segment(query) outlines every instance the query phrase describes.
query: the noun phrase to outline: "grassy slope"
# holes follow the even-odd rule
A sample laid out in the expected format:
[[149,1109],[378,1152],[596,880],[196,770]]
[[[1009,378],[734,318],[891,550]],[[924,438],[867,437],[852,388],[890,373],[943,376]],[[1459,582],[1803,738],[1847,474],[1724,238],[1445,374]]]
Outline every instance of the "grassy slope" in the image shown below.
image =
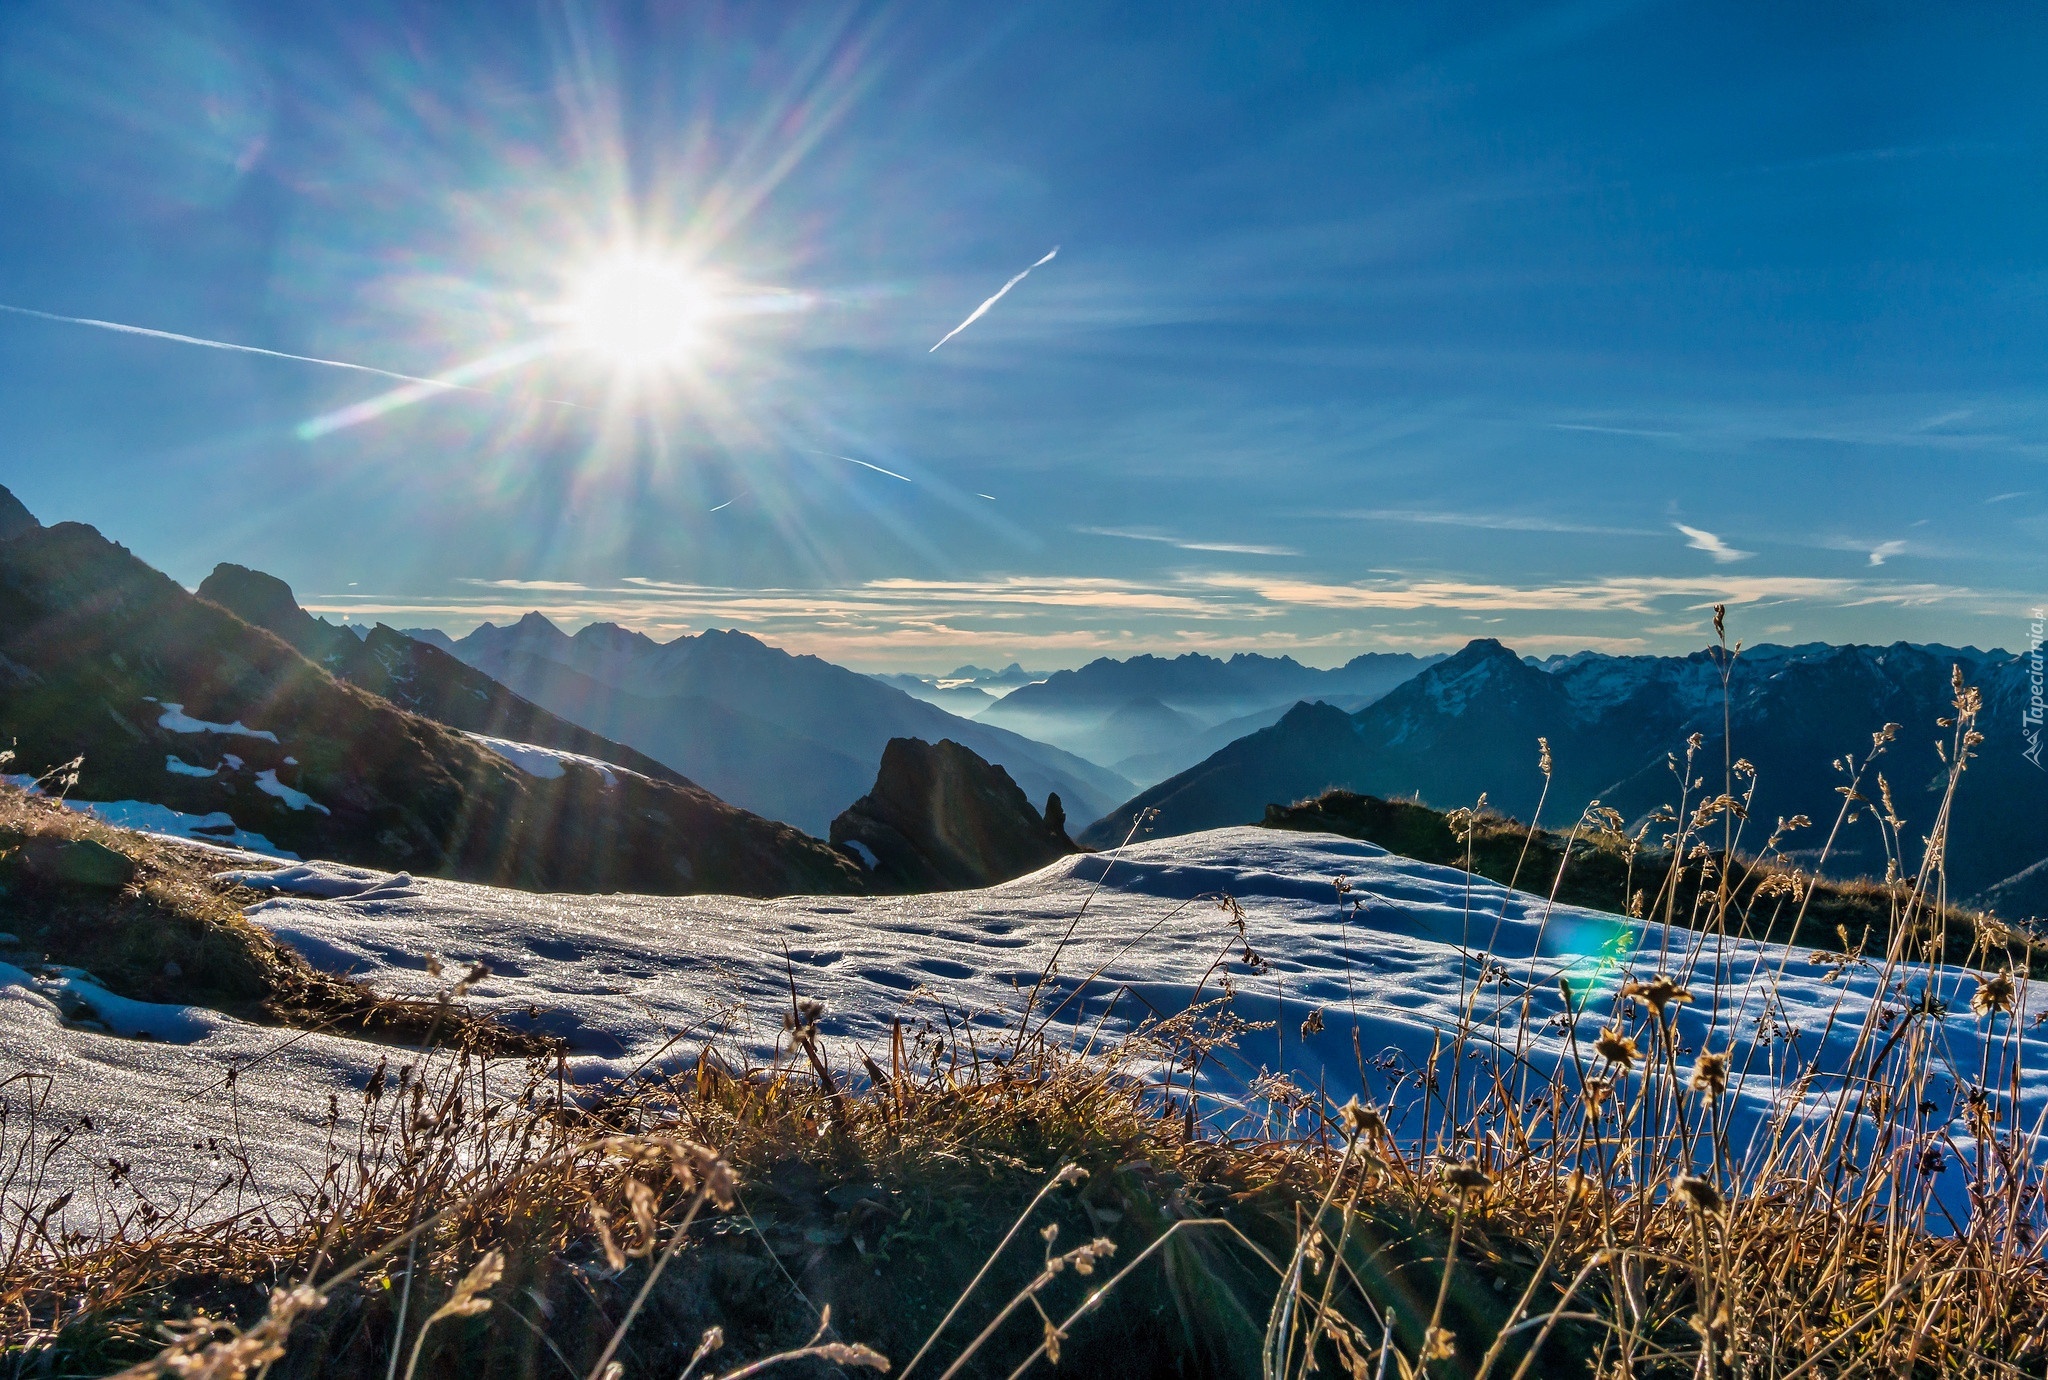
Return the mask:
[[[1693,928],[1715,913],[1718,878],[1709,878],[1703,890],[1699,860],[1679,869],[1674,892],[1670,854],[1647,850],[1630,859],[1625,842],[1610,835],[1574,839],[1567,861],[1565,835],[1529,827],[1503,816],[1483,813],[1473,821],[1469,842],[1458,834],[1449,815],[1417,803],[1333,789],[1312,800],[1266,807],[1264,827],[1333,833],[1366,841],[1420,861],[1470,870],[1475,875],[1569,905],[1624,915],[1644,912],[1663,917],[1668,897],[1673,920]],[[1740,921],[1739,934],[1817,949],[1883,952],[1910,889],[1902,885],[1796,877],[1800,892],[1779,889],[1796,875],[1789,868],[1737,854],[1729,914]],[[1949,962],[1967,962],[1979,948],[1977,915],[1954,909],[1940,911],[1916,926],[1916,934],[1931,934],[1938,920]],[[2034,959],[2035,970],[2048,973],[2048,953]]]

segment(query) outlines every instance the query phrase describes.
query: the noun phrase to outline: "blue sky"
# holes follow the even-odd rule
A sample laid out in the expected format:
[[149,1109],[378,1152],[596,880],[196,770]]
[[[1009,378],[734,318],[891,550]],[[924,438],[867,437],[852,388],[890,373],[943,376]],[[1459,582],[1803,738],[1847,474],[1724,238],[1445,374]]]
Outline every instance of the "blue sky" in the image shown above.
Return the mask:
[[[222,559],[272,570],[325,612],[457,630],[540,606],[568,625],[610,617],[659,635],[729,625],[865,668],[1075,664],[1101,652],[1264,649],[1327,665],[1363,650],[1448,647],[1488,634],[1526,651],[1693,649],[1717,597],[1744,638],[2020,644],[2048,589],[2048,106],[2039,99],[2048,17],[2032,7],[955,5],[49,4],[0,0],[0,303],[474,384],[389,405],[393,379],[0,313],[0,478],[46,520],[87,520],[189,585]],[[591,273],[621,262],[675,269],[705,314],[675,358],[627,371],[571,309]],[[936,353],[929,349],[993,291],[1057,245],[1059,253]]]

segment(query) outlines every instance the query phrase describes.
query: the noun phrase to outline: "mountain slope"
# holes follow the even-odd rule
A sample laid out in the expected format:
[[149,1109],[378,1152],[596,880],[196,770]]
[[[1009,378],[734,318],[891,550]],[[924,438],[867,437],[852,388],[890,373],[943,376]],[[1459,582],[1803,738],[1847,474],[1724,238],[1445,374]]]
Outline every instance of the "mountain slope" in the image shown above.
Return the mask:
[[526,653],[512,653],[487,663],[567,720],[584,725],[610,738],[633,742],[659,761],[679,765],[708,790],[769,818],[778,819],[822,836],[833,816],[868,788],[874,770],[846,753],[704,697],[687,695],[643,696],[609,686],[562,663]]
[[[809,655],[794,656],[739,632],[709,631],[662,644],[611,624],[590,624],[571,637],[536,612],[507,627],[485,624],[452,645],[463,660],[567,718],[629,742],[700,781],[717,780],[705,753],[714,742],[731,758],[733,799],[754,809],[790,809],[779,817],[822,831],[835,813],[864,792],[890,738],[953,739],[1005,770],[1033,798],[1057,791],[1077,818],[1093,818],[1130,792],[1130,781],[1078,756],[1003,729],[959,718],[888,685]],[[737,751],[734,744],[693,728],[707,702],[750,721],[762,758]],[[802,800],[769,796],[762,788],[772,778],[819,782]],[[568,668],[605,690],[580,686],[573,700],[546,662]],[[666,706],[610,708],[605,700],[620,694]],[[826,789],[841,793],[821,804]]]
[[697,784],[651,756],[550,713],[443,650],[379,624],[364,637],[316,618],[299,607],[288,584],[267,574],[224,562],[195,591],[253,625],[274,633],[334,675],[412,712],[466,732],[545,746],[598,759],[676,786]]
[[[1777,817],[1806,814],[1820,827],[1790,840],[1791,857],[1811,867],[1847,779],[1832,764],[1847,752],[1862,757],[1885,722],[1904,725],[1863,785],[1874,801],[1881,770],[1907,823],[1908,871],[1919,865],[1920,842],[1939,802],[1944,767],[1934,747],[1936,719],[1950,712],[1952,667],[1983,689],[1982,743],[1959,792],[1948,851],[1950,896],[1960,901],[2020,872],[2041,857],[2039,821],[2048,815],[2048,778],[2025,762],[2019,737],[2025,683],[2018,660],[2004,654],[1942,647],[1760,647],[1743,651],[1728,674],[1733,747],[1723,756],[1722,657],[1717,648],[1684,657],[1611,657],[1587,654],[1532,665],[1492,640],[1480,640],[1352,715],[1296,709],[1272,728],[1238,741],[1138,796],[1084,832],[1082,840],[1100,846],[1122,837],[1139,811],[1157,810],[1149,832],[1173,834],[1259,818],[1267,804],[1304,800],[1332,786],[1383,797],[1414,796],[1442,809],[1471,804],[1484,790],[1496,807],[1527,820],[1545,784],[1536,764],[1536,739],[1549,739],[1554,766],[1545,818],[1566,822],[1595,797],[1637,819],[1677,797],[1679,782],[1666,754],[1685,754],[1688,735],[1701,734],[1687,798],[1722,790],[1725,758],[1744,757],[1760,766],[1750,811],[1759,843]],[[1826,870],[1840,876],[1883,875],[1887,855],[1868,809],[1836,838]]]
[[464,735],[338,680],[281,640],[183,589],[85,525],[66,523],[0,540],[0,732],[15,741],[16,768],[37,771],[82,755],[75,799],[147,803],[156,816],[262,835],[283,849],[372,866],[566,890],[728,891],[754,895],[860,890],[864,884],[852,861],[820,841],[736,809],[700,789],[555,754],[527,758],[536,775]]

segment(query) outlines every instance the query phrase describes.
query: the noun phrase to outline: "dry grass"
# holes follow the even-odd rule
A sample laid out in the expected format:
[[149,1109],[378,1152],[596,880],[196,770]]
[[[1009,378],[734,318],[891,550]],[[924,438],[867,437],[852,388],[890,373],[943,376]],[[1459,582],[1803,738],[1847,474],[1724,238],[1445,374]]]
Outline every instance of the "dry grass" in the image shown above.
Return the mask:
[[[1269,828],[1334,833],[1371,842],[1406,857],[1451,867],[1564,904],[1622,915],[1665,914],[1662,899],[1671,897],[1670,919],[1691,929],[1728,921],[1732,933],[1747,938],[1831,951],[1882,952],[1910,908],[1920,941],[1941,932],[1948,962],[1966,965],[1981,946],[1980,923],[1988,921],[1997,946],[2011,927],[1978,912],[1943,906],[1915,892],[1915,879],[1817,878],[1773,855],[1753,856],[1708,846],[1695,857],[1677,858],[1595,811],[1571,831],[1535,828],[1482,806],[1463,815],[1438,811],[1415,801],[1374,797],[1334,788],[1315,798],[1267,808],[1262,824]],[[2048,951],[2034,956],[2036,977],[2048,973]],[[1725,903],[1718,890],[1724,875],[1729,883]]]
[[[1782,1085],[1822,1091],[1833,1111],[1817,1125],[1773,1121],[1760,1159],[1731,1146],[1727,1065],[1711,1051],[1680,1051],[1667,1011],[1714,994],[1713,944],[1706,961],[1585,995],[1555,1071],[1545,1072],[1466,1011],[1424,1066],[1396,1071],[1380,1104],[1331,1106],[1270,1078],[1233,1092],[1228,1120],[1186,1089],[1242,1027],[1213,1002],[1092,1052],[1049,1044],[1027,1001],[992,1057],[986,1030],[899,1030],[888,1058],[828,1049],[796,993],[774,1067],[738,1069],[708,1047],[686,1067],[570,1100],[544,1060],[510,1084],[475,1054],[443,1056],[424,1080],[376,1089],[337,1123],[329,1181],[269,1219],[71,1244],[38,1232],[34,1205],[7,1202],[14,1253],[0,1261],[0,1306],[18,1375],[90,1374],[133,1361],[137,1374],[326,1376],[515,1374],[745,1376],[771,1363],[818,1375],[880,1368],[942,1380],[1050,1369],[1093,1375],[1603,1376],[2030,1375],[2048,1374],[2048,1278],[2037,1243],[2043,1186],[2033,1135],[2014,1116],[2027,953],[1974,985],[1987,1048],[1967,1091],[1973,1135],[1960,1144],[1925,1102],[1942,1045],[1936,1007],[1844,1009],[1847,1061],[1780,1067]],[[1881,945],[1860,956],[1882,991],[1922,961],[1941,979],[1953,951],[1938,900],[1946,800]],[[1658,847],[1685,863],[1738,855],[1732,791],[1679,801]],[[1686,915],[1701,936],[1736,934],[1735,887],[1697,886]],[[1973,747],[1974,694],[1960,684],[1948,738],[1951,801]],[[1966,1175],[1968,1207],[1950,1219],[1934,1191],[1942,1173]],[[1678,916],[1680,888],[1646,887],[1645,911]],[[1976,934],[1976,957],[2000,969],[2009,937]],[[1791,897],[1795,927],[1814,893]]]

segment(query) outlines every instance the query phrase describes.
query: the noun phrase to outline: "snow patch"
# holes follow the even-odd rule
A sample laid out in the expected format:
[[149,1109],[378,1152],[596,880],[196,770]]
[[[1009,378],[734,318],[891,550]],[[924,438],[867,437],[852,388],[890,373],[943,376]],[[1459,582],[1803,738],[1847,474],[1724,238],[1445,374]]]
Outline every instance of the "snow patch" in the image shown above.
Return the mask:
[[261,739],[277,744],[278,740],[274,732],[249,728],[238,720],[230,724],[222,724],[198,719],[185,714],[180,703],[162,702],[164,712],[157,721],[158,727],[177,733],[195,733],[204,732]]
[[215,776],[219,770],[218,764],[212,768],[204,768],[186,762],[175,754],[167,755],[166,770],[171,774],[190,777],[205,778]]
[[256,785],[259,790],[281,800],[290,810],[301,811],[310,808],[318,811],[324,815],[331,815],[329,808],[315,801],[306,793],[281,783],[277,777],[276,769],[267,769],[257,774]]
[[204,1038],[227,1019],[197,1007],[136,1001],[107,991],[91,974],[77,968],[51,966],[33,973],[0,961],[0,988],[18,988],[42,999],[51,1014],[86,1030],[98,1025],[108,1033],[133,1038],[146,1038],[173,1044],[186,1044]]
[[558,779],[565,775],[565,764],[576,764],[601,773],[607,787],[618,785],[617,773],[628,770],[586,755],[473,733],[465,735],[516,766],[528,775],[541,779]]

